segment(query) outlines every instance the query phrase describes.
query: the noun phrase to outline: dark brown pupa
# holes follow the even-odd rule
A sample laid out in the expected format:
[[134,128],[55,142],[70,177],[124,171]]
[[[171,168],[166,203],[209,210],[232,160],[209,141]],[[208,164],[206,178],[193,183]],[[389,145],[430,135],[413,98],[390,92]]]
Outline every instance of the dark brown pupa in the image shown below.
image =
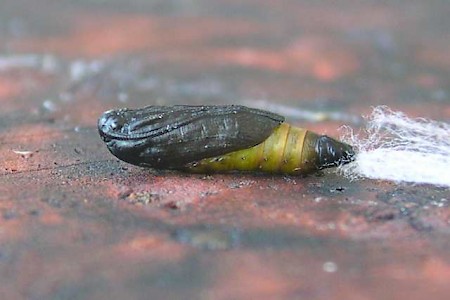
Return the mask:
[[194,106],[178,105],[176,106],[150,106],[139,109],[123,109],[107,111],[100,118],[98,124],[99,133],[112,154],[124,161],[135,165],[160,169],[176,169],[197,172],[257,171],[288,174],[305,174],[328,167],[337,166],[353,160],[354,152],[351,146],[324,135],[319,135],[310,131],[284,123],[284,117],[270,112],[238,105],[216,106]]

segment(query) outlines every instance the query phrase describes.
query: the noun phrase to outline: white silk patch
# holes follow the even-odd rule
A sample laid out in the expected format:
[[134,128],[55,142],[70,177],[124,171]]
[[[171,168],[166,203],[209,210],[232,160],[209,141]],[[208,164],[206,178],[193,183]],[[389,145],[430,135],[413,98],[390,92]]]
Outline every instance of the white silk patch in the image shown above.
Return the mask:
[[349,126],[344,128],[345,133],[341,140],[352,145],[357,153],[355,161],[339,168],[339,172],[352,179],[365,178],[388,180],[399,182],[424,183],[450,187],[450,124],[420,118],[412,119],[401,112],[394,112],[384,105],[374,108],[371,115],[366,118],[367,124],[361,133],[355,134]]

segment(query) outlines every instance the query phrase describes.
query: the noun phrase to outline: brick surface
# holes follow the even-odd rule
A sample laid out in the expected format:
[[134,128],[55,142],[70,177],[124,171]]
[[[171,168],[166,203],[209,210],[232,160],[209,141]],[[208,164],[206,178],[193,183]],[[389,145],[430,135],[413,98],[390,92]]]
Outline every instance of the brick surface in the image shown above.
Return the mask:
[[[97,117],[106,109],[157,104],[241,104],[267,108],[287,115],[289,122],[338,137],[340,125],[362,126],[360,115],[369,113],[373,105],[385,104],[413,115],[448,121],[450,117],[450,40],[446,1],[329,1],[154,1],[133,0],[93,1],[4,0],[0,12],[0,158],[0,299],[410,299],[447,299],[450,291],[450,214],[448,189],[425,185],[416,186],[369,180],[351,182],[331,170],[304,178],[253,174],[221,174],[207,175],[142,169],[120,162],[109,154],[96,132]],[[301,119],[303,111],[312,112],[312,119]]]

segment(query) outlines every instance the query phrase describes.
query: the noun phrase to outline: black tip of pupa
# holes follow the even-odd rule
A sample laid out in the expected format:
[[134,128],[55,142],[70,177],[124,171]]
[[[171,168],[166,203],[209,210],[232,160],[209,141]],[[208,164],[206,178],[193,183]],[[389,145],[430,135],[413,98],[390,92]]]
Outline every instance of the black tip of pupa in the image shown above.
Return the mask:
[[331,167],[335,167],[349,163],[355,160],[355,152],[351,145],[339,141],[324,135],[317,140],[316,147],[316,151],[318,155],[318,168],[321,169]]

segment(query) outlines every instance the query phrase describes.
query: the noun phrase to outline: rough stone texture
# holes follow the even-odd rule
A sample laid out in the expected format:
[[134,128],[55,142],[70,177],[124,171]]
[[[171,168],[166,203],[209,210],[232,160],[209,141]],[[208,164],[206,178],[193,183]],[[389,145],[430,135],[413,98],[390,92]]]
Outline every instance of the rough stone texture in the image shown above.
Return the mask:
[[[450,275],[450,227],[449,190],[430,186],[416,186],[369,180],[351,182],[330,171],[305,178],[250,174],[220,175],[195,175],[147,170],[121,163],[110,155],[98,137],[95,126],[98,116],[106,109],[157,104],[244,104],[284,113],[292,123],[335,136],[340,125],[361,126],[360,115],[369,113],[371,106],[385,104],[414,116],[450,120],[450,20],[447,0],[351,1],[282,1],[248,0],[151,1],[141,0],[82,1],[2,0],[0,15],[0,284],[0,299],[403,299],[448,299]],[[299,118],[303,110],[325,113],[321,122]]]

